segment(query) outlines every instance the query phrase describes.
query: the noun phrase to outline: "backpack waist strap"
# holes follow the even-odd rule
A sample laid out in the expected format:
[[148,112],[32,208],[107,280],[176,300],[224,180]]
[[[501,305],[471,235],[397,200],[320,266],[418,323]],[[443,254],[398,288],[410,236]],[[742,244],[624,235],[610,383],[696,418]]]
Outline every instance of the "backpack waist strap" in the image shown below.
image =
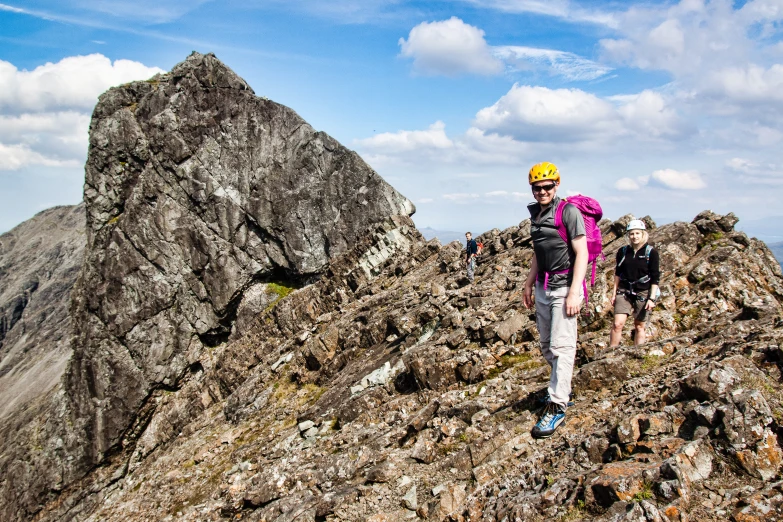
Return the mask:
[[[550,274],[552,275],[561,274],[565,274],[571,272],[572,268],[559,271],[554,271],[550,272],[545,270],[544,285],[544,290],[546,291],[548,286],[548,282]],[[587,303],[588,297],[588,293],[586,277],[583,281],[583,288],[585,303]],[[538,281],[538,273],[536,276],[536,281]]]

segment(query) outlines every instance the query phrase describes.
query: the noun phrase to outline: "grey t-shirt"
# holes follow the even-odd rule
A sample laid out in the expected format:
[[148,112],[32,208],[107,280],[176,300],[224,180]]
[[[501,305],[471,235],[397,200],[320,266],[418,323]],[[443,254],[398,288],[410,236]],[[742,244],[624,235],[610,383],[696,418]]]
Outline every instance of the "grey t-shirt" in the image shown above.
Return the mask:
[[570,285],[572,280],[572,271],[562,274],[553,274],[551,273],[570,269],[573,265],[576,256],[571,244],[571,240],[585,235],[585,227],[583,217],[576,207],[567,203],[564,208],[562,218],[569,240],[568,244],[563,241],[554,223],[555,211],[562,198],[555,197],[550,205],[541,213],[541,205],[536,202],[527,205],[531,216],[531,234],[539,272],[539,281],[544,281],[546,271],[550,273],[548,284],[548,288],[557,288]]

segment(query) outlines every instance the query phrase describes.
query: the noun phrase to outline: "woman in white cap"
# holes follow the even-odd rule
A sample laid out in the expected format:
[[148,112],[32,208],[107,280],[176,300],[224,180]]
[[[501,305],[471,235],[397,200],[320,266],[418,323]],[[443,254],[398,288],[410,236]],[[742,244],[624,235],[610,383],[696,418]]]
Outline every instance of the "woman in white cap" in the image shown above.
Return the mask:
[[610,346],[614,347],[620,344],[623,328],[628,316],[634,314],[634,341],[636,346],[644,344],[646,340],[645,324],[649,321],[651,311],[654,307],[658,298],[660,273],[658,251],[648,244],[648,235],[645,224],[642,220],[634,219],[629,222],[626,229],[629,245],[621,247],[617,252],[613,294],[611,300],[614,307],[614,320],[610,335]]

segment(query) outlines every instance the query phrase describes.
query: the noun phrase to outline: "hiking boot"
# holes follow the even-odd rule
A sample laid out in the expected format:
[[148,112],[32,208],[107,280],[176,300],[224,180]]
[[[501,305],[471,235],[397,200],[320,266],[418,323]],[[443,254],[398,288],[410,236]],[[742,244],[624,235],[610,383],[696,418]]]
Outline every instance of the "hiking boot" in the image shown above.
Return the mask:
[[565,413],[560,406],[551,402],[547,404],[538,421],[531,431],[531,435],[535,438],[547,438],[553,435],[556,430],[565,420]]

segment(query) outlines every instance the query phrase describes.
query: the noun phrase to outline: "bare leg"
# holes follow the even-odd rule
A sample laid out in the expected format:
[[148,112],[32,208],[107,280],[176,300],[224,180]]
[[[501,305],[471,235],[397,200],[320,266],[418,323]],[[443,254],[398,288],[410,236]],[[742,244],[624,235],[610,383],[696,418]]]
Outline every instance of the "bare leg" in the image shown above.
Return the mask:
[[615,315],[611,331],[610,332],[610,347],[615,347],[620,345],[622,334],[623,328],[627,318],[627,314],[619,314]]
[[646,341],[645,322],[634,321],[635,335],[635,346],[639,346],[644,345]]

